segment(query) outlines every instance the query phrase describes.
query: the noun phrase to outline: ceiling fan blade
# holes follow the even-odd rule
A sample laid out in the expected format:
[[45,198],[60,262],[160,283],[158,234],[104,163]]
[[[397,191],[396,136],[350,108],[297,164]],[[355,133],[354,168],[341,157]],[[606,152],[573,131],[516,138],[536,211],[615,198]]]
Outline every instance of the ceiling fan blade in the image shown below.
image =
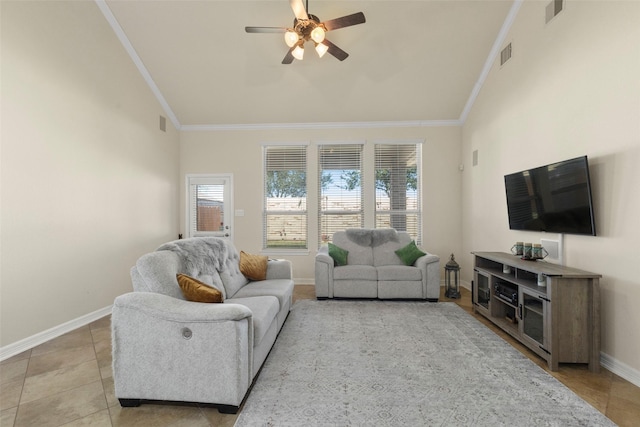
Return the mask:
[[299,19],[309,19],[304,5],[303,0],[290,0],[290,4],[296,18]]
[[295,47],[295,46],[290,49],[289,50],[285,56],[282,62],[282,64],[291,64],[295,58],[293,57],[292,53]]
[[345,60],[349,55],[349,54],[325,38],[325,39],[322,43],[329,47],[327,52],[329,53],[341,61]]
[[248,26],[244,28],[247,33],[283,33],[287,31],[287,29],[283,27],[252,27]]
[[326,21],[322,23],[326,28],[327,31],[330,31],[346,27],[364,23],[366,22],[364,14],[361,12],[353,14],[330,20]]

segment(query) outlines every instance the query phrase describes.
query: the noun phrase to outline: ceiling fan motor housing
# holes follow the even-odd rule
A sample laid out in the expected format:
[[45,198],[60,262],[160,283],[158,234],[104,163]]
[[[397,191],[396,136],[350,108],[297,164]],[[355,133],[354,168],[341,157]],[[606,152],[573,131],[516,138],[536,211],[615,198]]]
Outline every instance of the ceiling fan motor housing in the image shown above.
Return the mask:
[[293,28],[295,32],[299,35],[300,39],[307,41],[311,39],[311,34],[313,30],[319,27],[325,32],[327,31],[323,24],[322,24],[317,16],[309,14],[309,19],[294,19],[294,23]]

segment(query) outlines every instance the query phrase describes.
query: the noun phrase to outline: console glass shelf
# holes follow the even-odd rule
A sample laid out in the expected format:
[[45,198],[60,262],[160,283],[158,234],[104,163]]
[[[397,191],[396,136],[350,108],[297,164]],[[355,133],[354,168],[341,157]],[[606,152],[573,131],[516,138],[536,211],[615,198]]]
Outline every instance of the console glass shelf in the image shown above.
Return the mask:
[[591,371],[598,372],[600,365],[600,306],[599,281],[600,275],[581,270],[540,261],[526,261],[508,253],[496,252],[474,252],[474,279],[472,296],[474,311],[482,315],[546,360],[551,370],[557,370],[559,363],[587,363]]

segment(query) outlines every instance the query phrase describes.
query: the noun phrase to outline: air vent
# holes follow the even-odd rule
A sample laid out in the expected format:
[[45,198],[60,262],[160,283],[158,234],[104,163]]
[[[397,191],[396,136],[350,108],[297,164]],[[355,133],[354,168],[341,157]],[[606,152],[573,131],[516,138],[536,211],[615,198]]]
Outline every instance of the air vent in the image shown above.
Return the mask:
[[563,10],[563,0],[553,0],[548,4],[546,8],[546,19],[545,23],[548,23]]
[[512,46],[510,42],[501,52],[501,58],[500,65],[503,65],[511,58],[512,54]]
[[159,120],[159,129],[164,132],[166,132],[166,119],[164,116],[160,115]]

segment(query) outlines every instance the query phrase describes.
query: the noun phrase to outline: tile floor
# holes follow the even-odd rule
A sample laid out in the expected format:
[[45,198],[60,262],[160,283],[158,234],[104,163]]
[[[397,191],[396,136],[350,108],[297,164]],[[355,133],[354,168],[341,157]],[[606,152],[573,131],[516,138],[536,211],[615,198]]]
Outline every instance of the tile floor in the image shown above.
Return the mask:
[[[220,414],[217,409],[203,405],[190,404],[180,405],[143,405],[138,408],[121,408],[114,394],[111,362],[110,317],[106,317],[4,361],[0,365],[0,426],[190,426],[233,426],[237,416]],[[640,389],[632,384],[603,368],[599,374],[593,374],[581,365],[561,365],[560,370],[551,374],[620,426],[640,426]],[[534,354],[494,327],[480,316],[475,316],[539,365],[546,369],[545,363]],[[314,288],[310,285],[300,285],[295,287],[294,300],[315,298]],[[452,300],[469,312],[472,311],[469,291],[462,289],[462,299]]]

